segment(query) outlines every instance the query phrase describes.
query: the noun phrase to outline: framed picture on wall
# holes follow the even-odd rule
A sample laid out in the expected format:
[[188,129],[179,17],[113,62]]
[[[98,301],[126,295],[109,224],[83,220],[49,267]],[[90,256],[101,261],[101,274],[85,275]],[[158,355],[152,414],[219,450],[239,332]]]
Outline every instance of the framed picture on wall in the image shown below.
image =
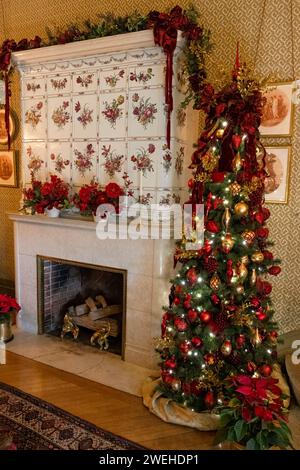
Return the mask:
[[289,181],[291,153],[291,146],[268,146],[266,149],[266,165],[267,177],[265,181],[265,200],[269,203],[279,203],[283,204],[288,202]]
[[[1,106],[0,111],[0,144],[5,146],[8,142],[8,138],[6,129],[5,118],[5,108]],[[10,136],[11,142],[16,138],[18,130],[18,119],[16,113],[12,110],[10,110],[9,117],[9,122]]]
[[0,150],[0,186],[5,187],[18,187],[17,174],[17,167],[16,163],[17,157],[17,151],[9,150],[11,151],[5,150]]
[[261,135],[273,137],[290,136],[292,132],[293,120],[293,102],[292,102],[294,82],[284,82],[282,83],[276,83],[268,85],[263,95],[265,99],[262,116],[260,130]]

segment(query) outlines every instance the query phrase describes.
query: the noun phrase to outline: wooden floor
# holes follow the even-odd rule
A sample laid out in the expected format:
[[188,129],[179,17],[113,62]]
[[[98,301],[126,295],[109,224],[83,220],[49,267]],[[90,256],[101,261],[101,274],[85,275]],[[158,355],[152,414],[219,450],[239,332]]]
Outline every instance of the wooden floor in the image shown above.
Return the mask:
[[212,449],[214,433],[202,432],[185,427],[165,423],[150,413],[143,405],[141,399],[125,393],[59,370],[12,353],[7,352],[7,365],[0,365],[0,381],[9,384],[55,405],[73,414],[89,421],[104,429],[141,444],[147,448],[168,450],[175,449]]

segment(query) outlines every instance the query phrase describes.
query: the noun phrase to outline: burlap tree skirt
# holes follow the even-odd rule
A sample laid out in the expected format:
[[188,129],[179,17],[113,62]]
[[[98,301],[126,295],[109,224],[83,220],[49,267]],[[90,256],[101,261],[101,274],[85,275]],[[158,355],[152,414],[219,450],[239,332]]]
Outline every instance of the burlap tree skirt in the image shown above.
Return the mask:
[[[196,412],[177,403],[168,398],[164,397],[162,393],[157,388],[160,378],[148,378],[144,383],[142,392],[144,405],[154,414],[164,421],[170,423],[191,427],[203,431],[213,431],[217,429],[219,420],[219,416],[209,411],[201,412]],[[290,401],[290,391],[287,382],[283,376],[279,364],[274,364],[272,376],[273,377],[279,380],[278,386],[282,389],[283,393],[289,397],[284,402],[284,406],[288,409]]]

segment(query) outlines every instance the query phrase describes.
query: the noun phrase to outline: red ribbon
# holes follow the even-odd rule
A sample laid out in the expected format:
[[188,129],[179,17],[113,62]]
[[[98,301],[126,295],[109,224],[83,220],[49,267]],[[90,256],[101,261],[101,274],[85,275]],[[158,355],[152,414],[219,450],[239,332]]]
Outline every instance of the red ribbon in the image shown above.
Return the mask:
[[10,150],[11,139],[10,138],[10,121],[9,117],[10,113],[10,105],[9,101],[10,95],[10,89],[9,85],[10,85],[8,72],[6,70],[4,78],[5,82],[5,123],[7,134],[8,150]]
[[166,65],[165,88],[165,101],[167,117],[166,135],[167,145],[170,150],[171,132],[171,114],[173,110],[173,96],[172,92],[173,72],[173,58],[177,43],[177,28],[171,27],[166,23],[159,25],[155,25],[153,30],[154,34],[154,40],[156,44],[163,48],[166,55]]

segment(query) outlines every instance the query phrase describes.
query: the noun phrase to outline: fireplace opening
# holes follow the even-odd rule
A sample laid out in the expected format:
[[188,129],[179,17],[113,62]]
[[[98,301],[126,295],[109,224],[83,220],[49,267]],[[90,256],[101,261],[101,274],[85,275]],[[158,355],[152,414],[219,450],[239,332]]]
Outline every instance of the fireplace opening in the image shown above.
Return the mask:
[[38,333],[59,336],[65,341],[74,340],[120,355],[124,358],[126,307],[126,285],[127,271],[113,268],[69,261],[60,259],[37,256],[38,274]]

